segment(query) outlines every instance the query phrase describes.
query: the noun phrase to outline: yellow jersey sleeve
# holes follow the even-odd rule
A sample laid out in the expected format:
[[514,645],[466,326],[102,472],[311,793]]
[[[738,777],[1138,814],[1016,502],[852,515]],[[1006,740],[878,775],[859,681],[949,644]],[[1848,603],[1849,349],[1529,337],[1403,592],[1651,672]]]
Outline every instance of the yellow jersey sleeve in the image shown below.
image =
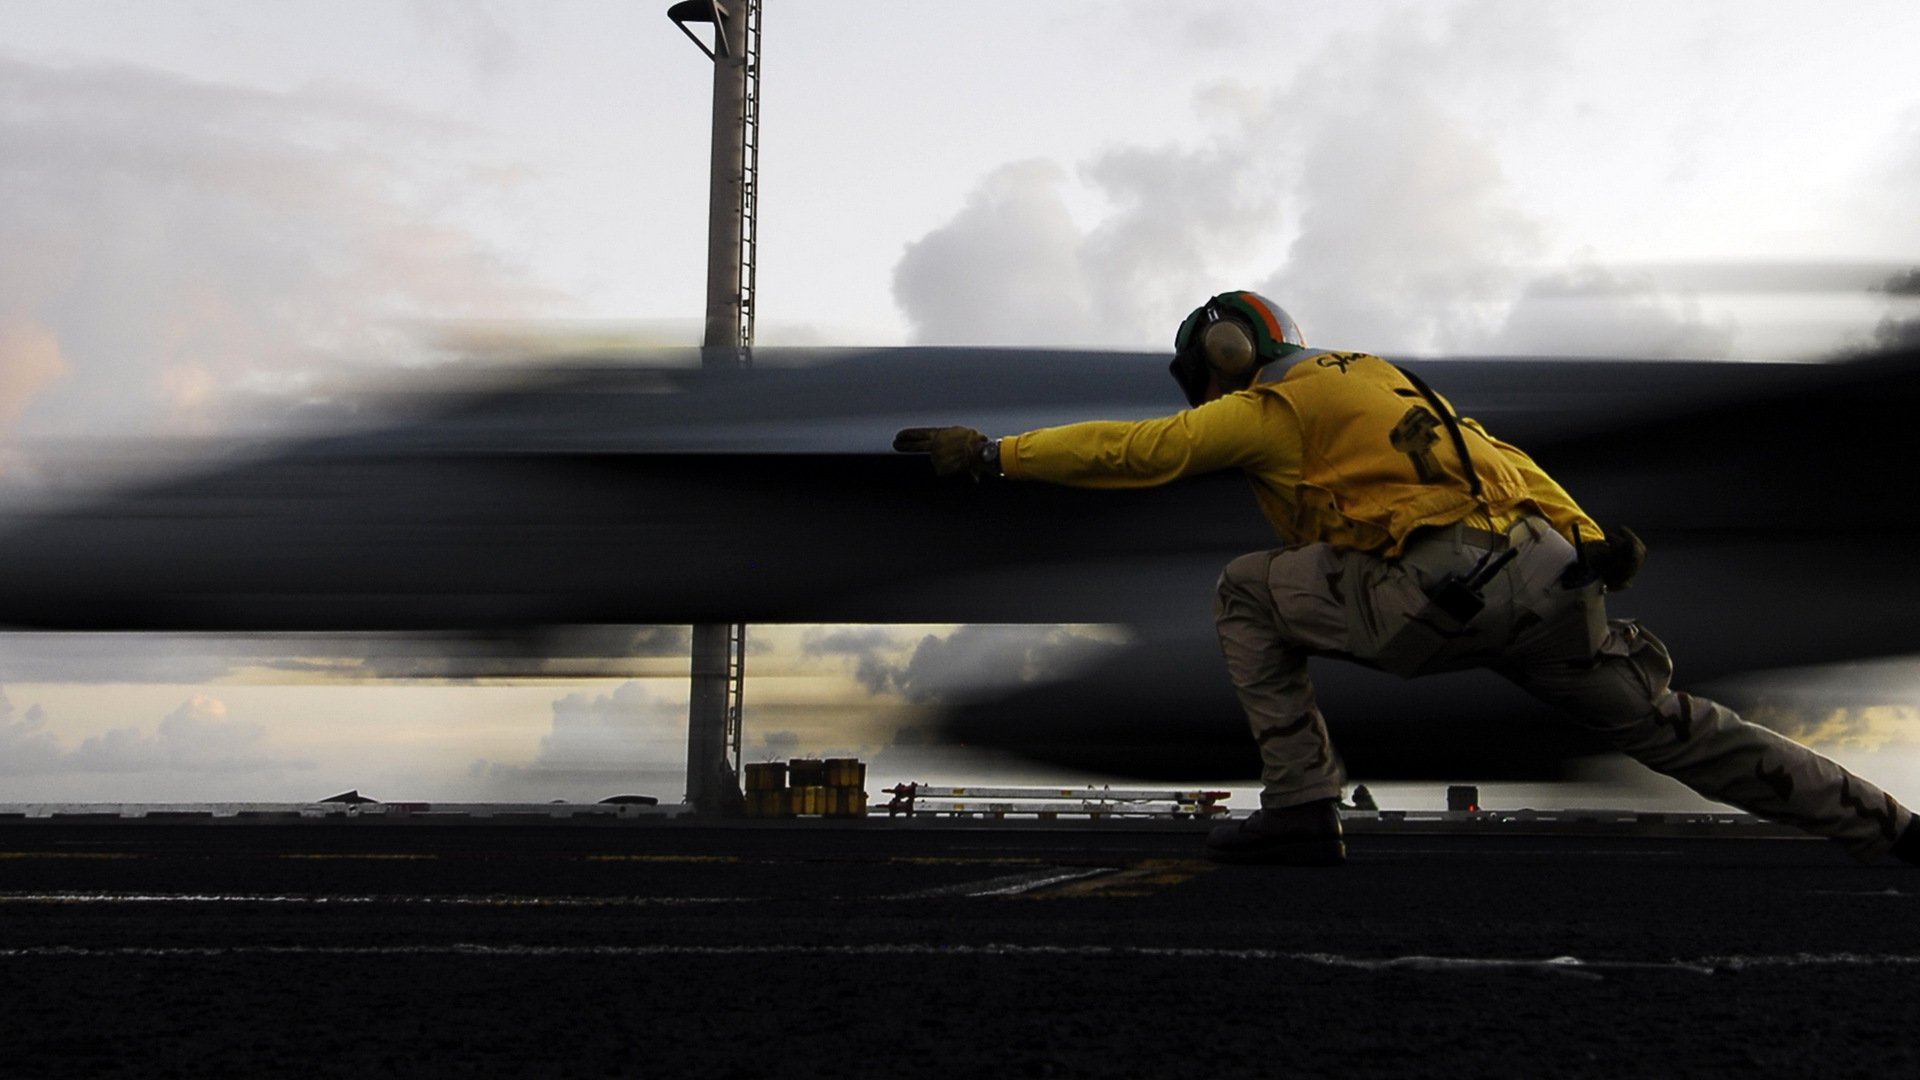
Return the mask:
[[1125,488],[1154,486],[1199,473],[1238,467],[1265,476],[1299,474],[1301,454],[1299,427],[1286,403],[1274,395],[1242,391],[1166,417],[1137,421],[1093,421],[1037,430],[1001,439],[1001,471],[1006,477],[1093,488]]

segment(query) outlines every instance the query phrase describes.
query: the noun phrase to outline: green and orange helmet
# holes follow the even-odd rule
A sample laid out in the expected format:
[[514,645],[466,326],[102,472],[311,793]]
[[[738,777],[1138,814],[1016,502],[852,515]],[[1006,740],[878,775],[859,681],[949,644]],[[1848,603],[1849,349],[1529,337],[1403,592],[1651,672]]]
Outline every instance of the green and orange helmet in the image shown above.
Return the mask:
[[1221,293],[1190,314],[1176,333],[1174,358],[1169,369],[1192,407],[1204,402],[1210,378],[1223,387],[1244,386],[1256,369],[1306,347],[1296,322],[1279,305],[1249,290]]

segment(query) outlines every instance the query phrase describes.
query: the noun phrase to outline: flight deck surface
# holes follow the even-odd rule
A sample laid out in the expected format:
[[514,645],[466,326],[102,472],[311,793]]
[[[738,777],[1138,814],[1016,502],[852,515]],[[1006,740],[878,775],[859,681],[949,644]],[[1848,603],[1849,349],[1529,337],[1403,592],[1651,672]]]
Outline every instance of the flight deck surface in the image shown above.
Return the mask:
[[1371,1076],[1913,1073],[1920,1065],[1913,1013],[1920,962],[1913,867],[1857,865],[1824,841],[1752,837],[1367,832],[1350,836],[1351,862],[1333,871],[1213,866],[1200,858],[1201,828],[904,828],[879,820],[843,823],[570,825],[0,823],[0,1038],[13,1076],[373,1074],[728,1076]]

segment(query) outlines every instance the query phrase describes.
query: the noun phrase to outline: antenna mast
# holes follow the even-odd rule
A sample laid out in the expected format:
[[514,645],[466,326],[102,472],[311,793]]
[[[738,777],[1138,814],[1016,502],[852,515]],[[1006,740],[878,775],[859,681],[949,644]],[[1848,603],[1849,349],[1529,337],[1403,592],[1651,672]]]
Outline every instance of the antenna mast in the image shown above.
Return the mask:
[[[759,134],[760,0],[682,0],[669,8],[668,16],[714,64],[706,313],[702,353],[703,367],[744,369],[750,366],[754,333]],[[700,814],[736,812],[744,801],[739,787],[746,624],[695,624],[692,639],[686,800]],[[712,45],[702,40],[688,24],[710,23],[713,27]]]

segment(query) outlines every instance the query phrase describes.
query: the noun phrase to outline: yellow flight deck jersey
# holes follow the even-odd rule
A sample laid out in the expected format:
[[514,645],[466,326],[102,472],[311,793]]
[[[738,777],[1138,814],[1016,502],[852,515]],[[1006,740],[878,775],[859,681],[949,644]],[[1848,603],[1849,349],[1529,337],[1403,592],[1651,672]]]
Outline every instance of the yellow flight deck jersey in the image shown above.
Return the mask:
[[1003,476],[1087,487],[1146,487],[1213,470],[1240,468],[1251,480],[1263,513],[1286,544],[1320,543],[1396,556],[1416,528],[1465,522],[1501,532],[1528,513],[1539,512],[1569,541],[1599,539],[1604,533],[1570,496],[1522,451],[1491,436],[1475,421],[1461,417],[1457,424],[1482,490],[1476,499],[1445,422],[1403,372],[1380,358],[1359,352],[1304,353],[1285,365],[1271,364],[1252,387],[1167,417],[1132,422],[1095,420],[1004,437],[999,450]]

